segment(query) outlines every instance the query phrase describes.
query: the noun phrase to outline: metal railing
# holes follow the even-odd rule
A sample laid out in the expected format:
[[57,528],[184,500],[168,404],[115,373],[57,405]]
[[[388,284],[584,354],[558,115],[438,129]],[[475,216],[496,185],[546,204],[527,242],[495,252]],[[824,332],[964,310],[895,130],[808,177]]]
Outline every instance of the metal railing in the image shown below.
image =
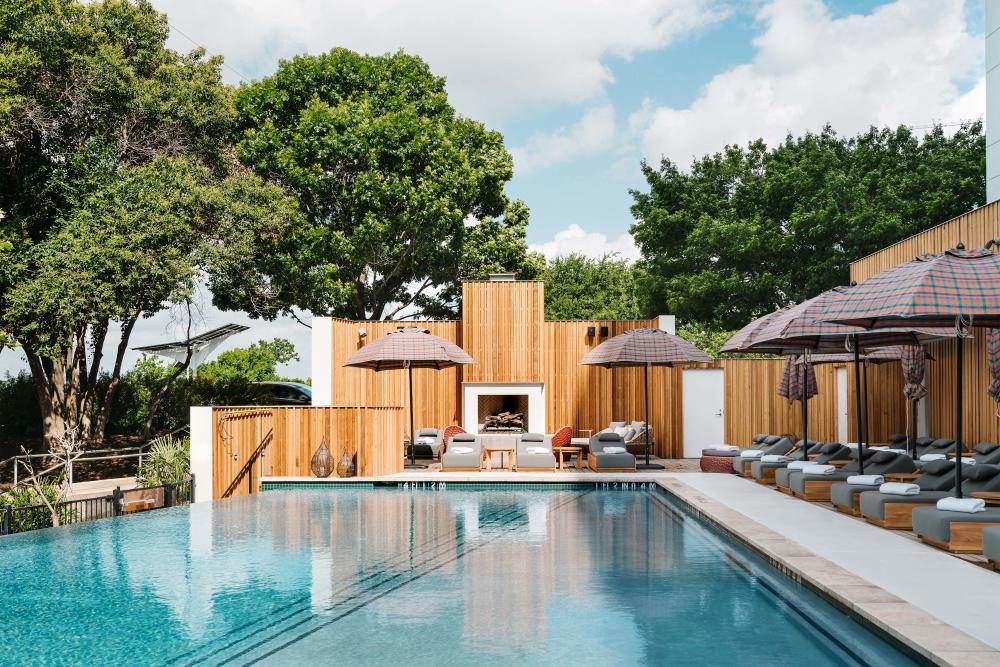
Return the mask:
[[[187,479],[177,483],[123,490],[119,486],[108,495],[98,497],[58,502],[54,507],[58,514],[60,526],[166,507],[192,502],[194,491],[194,476],[190,475]],[[6,505],[0,508],[0,535],[6,535],[54,526],[52,513],[47,505],[18,506]]]
[[146,450],[158,439],[162,437],[173,436],[186,431],[190,432],[190,427],[186,425],[139,446],[115,449],[111,448],[82,451],[71,457],[63,457],[58,453],[21,454],[2,461],[0,466],[8,462],[13,462],[13,488],[17,488],[20,482],[19,467],[24,465],[23,461],[34,459],[43,459],[54,458],[58,462],[44,470],[36,472],[35,477],[51,473],[63,467],[66,471],[66,480],[71,491],[74,480],[74,468],[76,464],[96,461],[137,458],[137,466],[141,468],[143,457],[147,454]]

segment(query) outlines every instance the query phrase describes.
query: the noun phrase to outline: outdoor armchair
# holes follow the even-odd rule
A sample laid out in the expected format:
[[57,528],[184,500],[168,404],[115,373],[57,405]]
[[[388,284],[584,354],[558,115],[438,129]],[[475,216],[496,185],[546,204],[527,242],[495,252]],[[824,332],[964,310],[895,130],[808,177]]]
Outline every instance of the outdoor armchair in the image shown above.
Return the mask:
[[[482,440],[475,434],[461,433],[452,437],[449,443],[448,448],[442,457],[442,471],[479,471],[482,454]],[[463,451],[470,448],[471,452]]]
[[623,438],[615,432],[603,432],[592,437],[590,441],[590,450],[588,456],[588,467],[595,472],[616,472],[635,471],[636,457],[627,451],[619,452],[606,452],[605,448],[611,447],[625,449],[625,444]]
[[[516,467],[518,472],[527,472],[554,471],[556,466],[556,460],[552,450],[552,437],[547,435],[526,433],[519,437],[516,446]],[[541,449],[547,450],[544,453],[540,452]]]

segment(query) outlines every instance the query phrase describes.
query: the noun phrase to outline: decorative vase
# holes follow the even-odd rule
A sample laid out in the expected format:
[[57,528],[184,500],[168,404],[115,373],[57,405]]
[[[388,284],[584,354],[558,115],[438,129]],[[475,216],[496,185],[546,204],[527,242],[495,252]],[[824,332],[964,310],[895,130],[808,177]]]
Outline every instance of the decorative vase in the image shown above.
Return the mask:
[[355,467],[352,459],[345,452],[337,466],[337,473],[339,477],[353,477],[355,473]]
[[311,470],[316,477],[323,478],[330,476],[334,469],[334,461],[331,453],[327,446],[325,437],[311,459]]

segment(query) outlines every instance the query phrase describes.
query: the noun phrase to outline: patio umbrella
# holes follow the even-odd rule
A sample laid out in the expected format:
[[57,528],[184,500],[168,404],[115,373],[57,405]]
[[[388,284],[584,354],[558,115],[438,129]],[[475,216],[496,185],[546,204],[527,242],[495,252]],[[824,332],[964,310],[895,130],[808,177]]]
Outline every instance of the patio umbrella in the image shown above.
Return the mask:
[[1000,417],[1000,329],[994,329],[992,328],[987,331],[987,350],[991,382],[987,389],[987,393],[994,401],[998,403],[997,414]]
[[640,469],[663,469],[662,465],[649,463],[649,411],[648,388],[649,384],[648,371],[651,366],[672,366],[684,364],[712,362],[711,358],[694,345],[683,339],[658,329],[633,329],[605,341],[586,354],[580,361],[580,365],[598,365],[606,368],[643,366],[644,381],[645,431],[644,435],[645,455],[645,463],[636,467]]
[[801,458],[804,462],[808,457],[808,409],[807,404],[809,399],[818,394],[818,388],[815,373],[810,359],[806,353],[799,356],[787,355],[786,361],[777,393],[791,401],[797,400],[801,402],[801,409],[803,436],[803,446],[801,452]]
[[416,368],[427,368],[437,370],[454,366],[475,363],[473,359],[457,345],[443,338],[430,334],[428,330],[411,326],[400,328],[365,345],[347,359],[342,366],[368,368],[375,371],[406,369],[408,374],[409,395],[410,455],[409,467],[424,467],[415,464],[413,391],[412,370]]
[[[912,454],[916,454],[916,403],[927,394],[927,389],[923,383],[926,370],[926,363],[931,357],[924,348],[913,346],[904,346],[901,357],[902,369],[905,382],[903,392],[908,404],[907,411],[907,445]],[[913,437],[911,438],[909,425],[912,421],[913,427]]]
[[859,449],[859,472],[863,474],[863,450],[861,388],[861,364],[862,348],[871,348],[897,344],[920,345],[955,333],[951,329],[944,327],[938,328],[918,329],[904,323],[895,327],[870,331],[860,326],[829,322],[826,313],[843,298],[849,287],[836,287],[813,298],[777,311],[757,320],[758,325],[754,330],[743,333],[741,340],[730,339],[722,350],[734,352],[763,352],[777,354],[799,354],[806,350],[814,352],[834,352],[846,349],[853,352],[853,361],[855,365],[855,382],[856,438]]
[[833,322],[865,327],[873,330],[903,326],[951,327],[958,337],[956,342],[955,439],[956,461],[956,496],[962,496],[962,374],[964,339],[972,327],[997,328],[1000,324],[1000,258],[986,248],[967,249],[960,243],[956,248],[932,255],[925,255],[877,274],[851,289],[828,313],[826,319]]

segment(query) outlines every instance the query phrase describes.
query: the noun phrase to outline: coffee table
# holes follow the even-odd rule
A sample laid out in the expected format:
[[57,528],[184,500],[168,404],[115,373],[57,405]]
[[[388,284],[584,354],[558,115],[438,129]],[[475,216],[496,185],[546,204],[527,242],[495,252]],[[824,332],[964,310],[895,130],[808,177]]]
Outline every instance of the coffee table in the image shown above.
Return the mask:
[[564,454],[577,455],[575,466],[577,470],[580,470],[582,466],[582,447],[578,446],[564,446],[562,447],[553,447],[553,452],[556,456],[559,470],[564,469]]
[[504,463],[504,454],[508,454],[507,464],[507,468],[513,470],[515,457],[515,448],[511,446],[496,445],[498,446],[484,447],[482,450],[482,459],[480,467],[488,471],[493,470],[493,461],[492,456],[495,452],[500,454],[500,469],[505,468]]

